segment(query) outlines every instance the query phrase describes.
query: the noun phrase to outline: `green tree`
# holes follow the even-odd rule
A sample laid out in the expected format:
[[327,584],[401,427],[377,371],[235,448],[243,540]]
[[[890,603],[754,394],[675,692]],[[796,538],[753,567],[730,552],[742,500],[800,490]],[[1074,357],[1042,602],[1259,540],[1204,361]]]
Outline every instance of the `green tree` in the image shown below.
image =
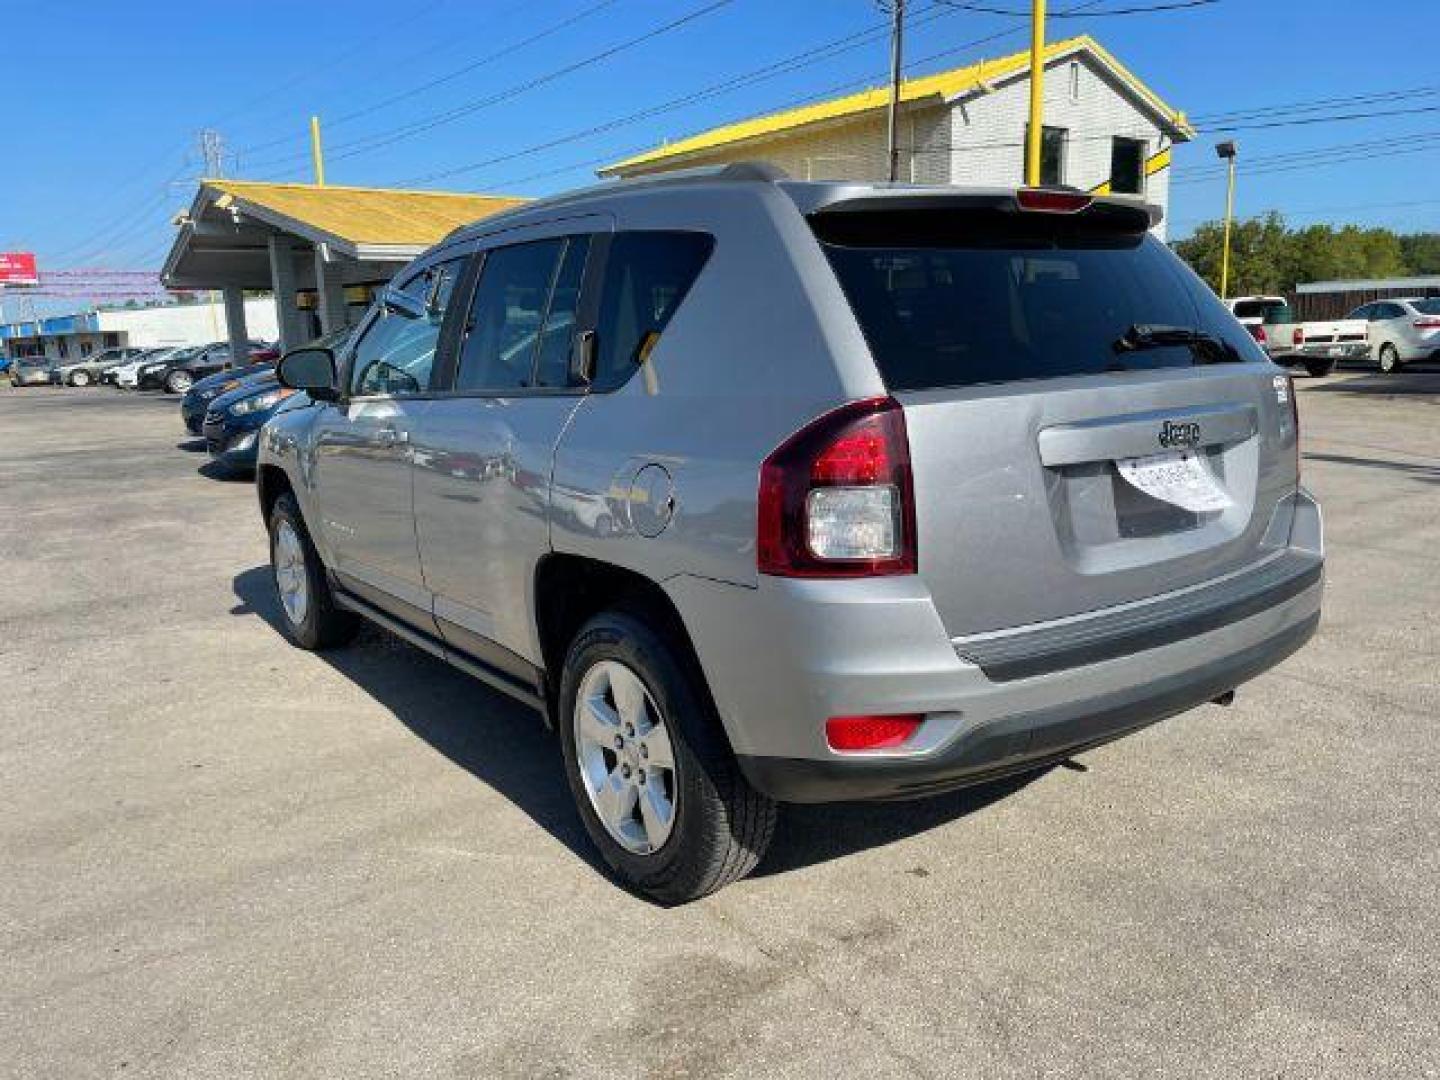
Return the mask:
[[1403,260],[1410,274],[1421,275],[1440,274],[1440,233],[1429,232],[1404,235],[1399,238]]

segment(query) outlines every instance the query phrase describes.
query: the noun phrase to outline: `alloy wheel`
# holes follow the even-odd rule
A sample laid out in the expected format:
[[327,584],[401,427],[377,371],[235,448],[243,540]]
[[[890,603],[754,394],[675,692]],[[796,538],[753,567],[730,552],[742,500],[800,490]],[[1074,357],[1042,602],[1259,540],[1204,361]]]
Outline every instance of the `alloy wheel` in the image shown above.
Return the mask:
[[576,756],[580,777],[594,811],[612,839],[633,854],[648,855],[660,849],[672,833],[678,804],[679,782],[673,748],[663,714],[638,675],[624,663],[604,659],[591,666],[579,685],[573,716]]
[[287,617],[294,626],[304,623],[309,607],[309,587],[303,547],[297,532],[290,520],[282,520],[276,530],[273,555],[273,566],[278,594]]

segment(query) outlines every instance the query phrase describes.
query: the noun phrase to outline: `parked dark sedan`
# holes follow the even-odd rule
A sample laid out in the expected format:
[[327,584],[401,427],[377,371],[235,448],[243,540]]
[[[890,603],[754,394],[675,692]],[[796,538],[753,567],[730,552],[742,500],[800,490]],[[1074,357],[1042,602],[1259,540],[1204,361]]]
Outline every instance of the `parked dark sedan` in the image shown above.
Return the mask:
[[187,431],[193,435],[201,434],[204,415],[210,402],[221,395],[230,392],[251,379],[274,375],[274,365],[269,361],[241,367],[223,370],[194,382],[181,400],[181,418]]
[[136,372],[136,388],[140,390],[150,390],[163,388],[167,376],[172,366],[186,363],[204,351],[209,346],[194,346],[181,348],[144,365]]
[[253,471],[256,467],[259,433],[265,422],[295,397],[296,392],[280,385],[272,374],[256,376],[210,402],[204,417],[203,430],[207,449],[213,462],[228,473],[237,474]]
[[[172,364],[164,376],[163,387],[168,393],[184,394],[200,379],[235,366],[229,342],[218,342],[205,347],[195,355],[180,362]],[[253,339],[248,342],[249,351],[244,360],[245,365],[263,360],[273,361],[278,355],[269,343]]]

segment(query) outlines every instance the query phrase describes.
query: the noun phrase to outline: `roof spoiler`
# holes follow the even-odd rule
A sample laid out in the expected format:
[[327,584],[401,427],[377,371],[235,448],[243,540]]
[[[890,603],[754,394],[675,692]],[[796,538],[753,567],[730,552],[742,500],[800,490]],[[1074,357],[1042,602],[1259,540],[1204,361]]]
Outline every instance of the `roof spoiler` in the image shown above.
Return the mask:
[[1134,197],[1093,194],[1068,185],[1004,190],[980,190],[921,188],[888,188],[823,204],[810,211],[813,216],[824,216],[902,210],[963,210],[1011,214],[1051,214],[1075,217],[1103,217],[1119,231],[1141,231],[1158,225],[1164,217],[1160,206]]

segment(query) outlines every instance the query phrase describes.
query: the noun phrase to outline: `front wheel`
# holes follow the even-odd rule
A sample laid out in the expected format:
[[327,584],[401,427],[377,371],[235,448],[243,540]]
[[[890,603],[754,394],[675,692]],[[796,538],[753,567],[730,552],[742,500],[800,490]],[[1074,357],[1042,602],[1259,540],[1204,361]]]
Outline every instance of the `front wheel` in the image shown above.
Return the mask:
[[178,370],[169,373],[166,378],[164,386],[167,391],[174,394],[183,394],[189,390],[193,383],[193,377],[188,371]]
[[89,373],[82,370],[72,374],[70,378],[70,385],[77,387],[81,387],[88,386],[91,381],[91,377]]
[[566,774],[585,827],[606,862],[626,884],[651,899],[670,905],[694,900],[746,875],[760,861],[772,837],[776,818],[775,803],[749,786],[733,758],[697,666],[673,648],[644,615],[612,610],[591,619],[572,643],[561,675],[559,728]]
[[1398,351],[1392,343],[1386,343],[1380,348],[1378,357],[1379,369],[1382,373],[1389,374],[1397,373],[1402,366]]
[[321,560],[314,546],[293,495],[286,493],[277,499],[271,512],[269,524],[272,570],[285,628],[292,641],[301,648],[315,650],[344,644],[353,638],[358,628],[358,617],[336,607]]

